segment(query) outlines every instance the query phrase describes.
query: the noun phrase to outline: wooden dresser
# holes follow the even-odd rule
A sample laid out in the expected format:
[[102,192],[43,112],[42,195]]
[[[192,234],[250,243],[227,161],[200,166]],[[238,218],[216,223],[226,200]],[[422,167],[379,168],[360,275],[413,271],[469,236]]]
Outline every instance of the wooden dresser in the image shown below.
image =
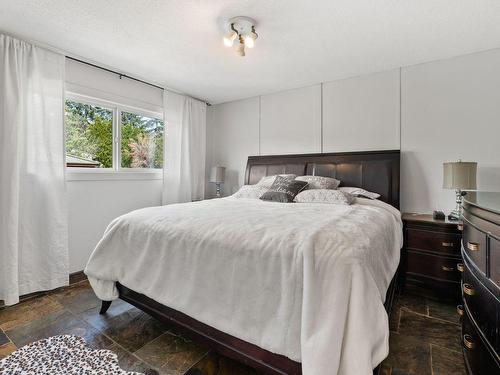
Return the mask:
[[401,263],[401,283],[403,287],[409,284],[429,288],[446,296],[458,300],[460,296],[460,284],[461,274],[458,268],[461,261],[460,246],[461,248],[462,228],[460,221],[434,220],[430,214],[416,214],[406,213],[402,216],[404,227],[404,244]]
[[469,193],[464,197],[462,254],[463,258],[462,305],[457,306],[457,311],[462,317],[462,337],[464,357],[468,373],[476,375],[500,374],[500,332],[499,328],[500,320],[500,193],[477,192],[479,193]]

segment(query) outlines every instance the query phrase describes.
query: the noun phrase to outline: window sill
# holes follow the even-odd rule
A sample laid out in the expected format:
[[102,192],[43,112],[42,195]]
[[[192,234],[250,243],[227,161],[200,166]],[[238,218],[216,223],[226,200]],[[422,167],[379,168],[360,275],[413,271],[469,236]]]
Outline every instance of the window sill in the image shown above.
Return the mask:
[[163,170],[159,169],[147,170],[136,169],[132,170],[122,170],[118,171],[110,169],[84,168],[66,168],[66,181],[95,181],[118,180],[159,180],[163,179]]

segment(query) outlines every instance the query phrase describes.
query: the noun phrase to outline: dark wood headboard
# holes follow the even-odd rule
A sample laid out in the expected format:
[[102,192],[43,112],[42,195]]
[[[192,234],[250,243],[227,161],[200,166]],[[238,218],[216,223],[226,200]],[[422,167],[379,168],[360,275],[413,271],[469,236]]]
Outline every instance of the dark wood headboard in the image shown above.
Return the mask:
[[329,177],[333,177],[341,181],[341,186],[347,186],[360,187],[369,191],[376,192],[381,195],[380,200],[386,202],[399,209],[400,193],[400,150],[395,150],[381,151],[350,152],[330,153],[304,154],[257,156],[249,156],[247,163],[245,178],[245,184],[255,184],[264,176],[279,174],[314,175]]

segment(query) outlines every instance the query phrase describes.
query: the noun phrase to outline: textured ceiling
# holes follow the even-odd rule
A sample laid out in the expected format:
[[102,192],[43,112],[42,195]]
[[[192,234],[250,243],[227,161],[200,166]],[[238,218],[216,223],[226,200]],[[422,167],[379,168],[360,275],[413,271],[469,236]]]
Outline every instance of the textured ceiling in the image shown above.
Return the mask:
[[[500,0],[256,0],[252,1],[234,0],[176,0],[0,0],[0,30],[54,47],[74,55],[207,100],[212,103],[218,103],[402,66],[500,47]],[[241,59],[232,49],[224,48],[221,41],[225,20],[238,14],[255,18],[259,23],[257,30],[260,36],[254,49]]]

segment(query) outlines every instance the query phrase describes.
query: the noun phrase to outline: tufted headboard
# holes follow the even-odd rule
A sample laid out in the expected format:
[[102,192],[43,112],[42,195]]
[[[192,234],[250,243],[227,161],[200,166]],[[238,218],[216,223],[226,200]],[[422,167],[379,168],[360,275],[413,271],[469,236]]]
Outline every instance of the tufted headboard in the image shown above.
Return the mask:
[[341,181],[341,186],[347,186],[360,187],[369,191],[376,192],[381,195],[380,200],[384,201],[399,209],[400,179],[400,150],[390,150],[386,151],[345,152],[335,153],[301,154],[287,155],[248,156],[245,178],[245,184],[255,184],[264,176],[289,173],[299,175],[315,175],[335,178]]

